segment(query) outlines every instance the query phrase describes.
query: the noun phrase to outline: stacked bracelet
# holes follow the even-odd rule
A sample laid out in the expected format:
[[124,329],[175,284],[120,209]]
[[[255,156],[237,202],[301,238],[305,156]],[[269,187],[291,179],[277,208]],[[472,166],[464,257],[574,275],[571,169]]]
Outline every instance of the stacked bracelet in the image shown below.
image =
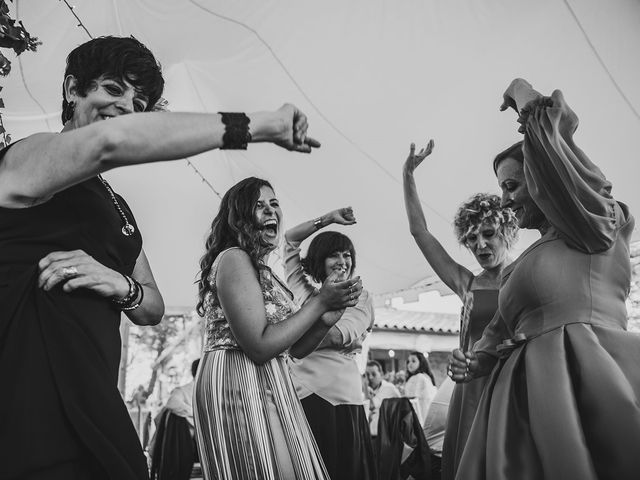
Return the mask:
[[243,113],[224,112],[220,112],[222,122],[225,126],[225,132],[222,139],[223,143],[222,149],[239,149],[246,150],[248,144],[252,138],[249,129],[250,118]]
[[122,274],[129,284],[129,290],[125,297],[118,299],[114,299],[112,300],[121,311],[130,311],[139,307],[144,297],[144,290],[141,284],[136,280],[127,275]]

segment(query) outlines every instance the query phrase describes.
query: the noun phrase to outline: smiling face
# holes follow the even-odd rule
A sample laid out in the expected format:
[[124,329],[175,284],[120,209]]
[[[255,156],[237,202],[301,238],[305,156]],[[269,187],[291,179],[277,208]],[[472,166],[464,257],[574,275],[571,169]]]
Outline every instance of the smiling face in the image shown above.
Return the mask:
[[484,270],[490,270],[502,266],[507,260],[508,249],[507,244],[503,237],[500,233],[496,224],[483,222],[476,228],[470,231],[467,235],[464,243],[473,254],[477,261]]
[[496,171],[498,182],[502,192],[502,197],[501,206],[511,208],[516,216],[520,228],[533,229],[538,229],[545,223],[546,219],[543,213],[535,203],[528,190],[525,177],[522,163],[512,158],[507,157],[498,164]]
[[264,243],[270,246],[270,250],[274,249],[278,246],[279,240],[279,235],[281,226],[282,214],[279,203],[272,188],[263,185],[260,189],[260,196],[256,204],[254,212],[256,222],[260,231],[260,234]]
[[336,251],[325,258],[325,273],[326,277],[330,276],[334,271],[338,271],[339,273],[337,281],[343,281],[351,277],[352,269],[352,260],[351,253],[348,249],[344,251]]
[[73,76],[69,76],[64,83],[68,101],[73,101],[75,105],[73,117],[66,128],[79,128],[95,122],[134,112],[142,112],[147,108],[148,98],[125,80],[119,80],[102,76],[95,80],[87,91],[85,96],[79,95],[76,87],[77,83]]

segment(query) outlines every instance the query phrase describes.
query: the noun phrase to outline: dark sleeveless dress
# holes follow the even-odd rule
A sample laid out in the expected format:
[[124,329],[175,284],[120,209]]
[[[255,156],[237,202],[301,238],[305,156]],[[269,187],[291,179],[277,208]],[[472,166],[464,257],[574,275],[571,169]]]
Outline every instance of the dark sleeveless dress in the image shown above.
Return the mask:
[[[85,290],[65,294],[59,286],[47,292],[37,286],[38,261],[51,252],[81,249],[105,266],[130,275],[141,250],[142,240],[137,227],[134,236],[126,237],[121,233],[121,221],[104,187],[97,177],[60,192],[45,204],[23,209],[0,208],[0,374],[4,392],[0,396],[0,436],[1,454],[0,479],[31,478],[60,478],[46,472],[86,471],[89,478],[127,480],[147,479],[146,461],[134,428],[117,387],[121,343],[119,333],[120,313],[109,300]],[[126,203],[117,197],[131,223],[136,224]]]
[[[484,376],[473,380],[467,383],[455,384],[448,411],[442,455],[442,480],[453,480],[472,424],[481,395],[488,378]],[[463,351],[468,351],[476,341],[480,339],[486,326],[490,323],[498,307],[498,289],[472,290],[473,298],[473,305],[469,316],[468,329],[462,343]]]

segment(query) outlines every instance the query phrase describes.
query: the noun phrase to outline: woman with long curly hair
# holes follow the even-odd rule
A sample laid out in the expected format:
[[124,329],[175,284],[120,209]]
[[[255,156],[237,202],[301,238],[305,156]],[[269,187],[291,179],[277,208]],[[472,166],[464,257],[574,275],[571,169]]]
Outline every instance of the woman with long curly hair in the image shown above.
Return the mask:
[[[454,219],[454,229],[458,242],[472,253],[482,270],[476,274],[453,259],[429,230],[423,213],[414,178],[414,171],[433,150],[433,140],[417,154],[412,143],[409,156],[405,162],[403,172],[405,204],[411,232],[417,244],[428,263],[443,282],[456,293],[463,303],[461,315],[460,345],[468,348],[478,340],[496,312],[499,286],[503,269],[509,264],[508,252],[517,237],[517,219],[510,209],[503,209],[500,205],[500,198],[496,195],[482,193],[472,196],[459,207]],[[455,386],[448,413],[442,456],[442,479],[453,480],[470,429],[485,381],[480,378],[472,382]]]
[[206,335],[204,352],[195,385],[194,406],[199,449],[205,479],[329,479],[290,377],[287,359],[289,349],[312,352],[340,317],[342,309],[356,305],[363,286],[358,277],[339,281],[337,271],[327,278],[316,296],[298,309],[289,290],[267,265],[267,256],[278,246],[283,222],[282,212],[272,187],[267,181],[252,177],[241,181],[225,193],[206,242],[206,251],[201,260],[198,312],[206,318]]

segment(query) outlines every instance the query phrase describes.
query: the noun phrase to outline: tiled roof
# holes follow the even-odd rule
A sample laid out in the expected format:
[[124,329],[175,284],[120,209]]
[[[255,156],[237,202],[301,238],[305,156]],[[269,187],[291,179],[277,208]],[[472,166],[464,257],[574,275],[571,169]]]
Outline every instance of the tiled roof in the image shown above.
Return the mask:
[[376,318],[374,324],[374,329],[378,329],[434,333],[459,334],[459,315],[446,313],[404,311],[386,307],[384,308],[376,308],[375,313]]

